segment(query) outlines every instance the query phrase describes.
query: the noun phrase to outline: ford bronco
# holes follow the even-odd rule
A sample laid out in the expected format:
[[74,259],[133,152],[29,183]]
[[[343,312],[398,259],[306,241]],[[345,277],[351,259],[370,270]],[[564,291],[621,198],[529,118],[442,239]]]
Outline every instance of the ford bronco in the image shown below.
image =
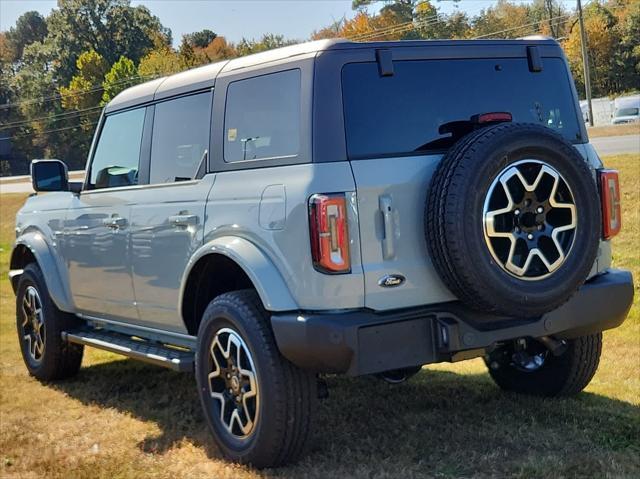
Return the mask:
[[99,348],[180,371],[194,372],[206,420],[220,451],[229,459],[262,467],[282,465],[299,457],[307,443],[321,379],[324,374],[375,375],[394,383],[406,380],[425,364],[483,357],[493,380],[504,390],[545,396],[576,395],[588,384],[598,367],[603,331],[622,324],[634,297],[631,273],[611,268],[611,239],[621,228],[618,173],[604,168],[588,139],[565,56],[557,42],[540,37],[515,40],[373,42],[317,41],[217,63],[138,85],[123,91],[104,108],[89,155],[84,184],[70,183],[64,163],[54,160],[33,161],[31,169],[35,192],[18,214],[9,274],[17,297],[17,332],[28,373],[43,381],[72,377],[80,368],[84,345]]

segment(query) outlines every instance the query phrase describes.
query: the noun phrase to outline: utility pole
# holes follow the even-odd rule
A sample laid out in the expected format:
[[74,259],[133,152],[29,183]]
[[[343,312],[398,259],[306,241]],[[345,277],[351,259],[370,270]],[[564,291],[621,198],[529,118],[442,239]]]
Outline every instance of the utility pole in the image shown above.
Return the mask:
[[581,48],[583,60],[583,64],[585,91],[588,108],[588,115],[589,125],[594,127],[591,91],[590,70],[587,48],[587,41],[583,18],[583,14],[581,0],[577,0],[577,4],[579,19],[581,38]]

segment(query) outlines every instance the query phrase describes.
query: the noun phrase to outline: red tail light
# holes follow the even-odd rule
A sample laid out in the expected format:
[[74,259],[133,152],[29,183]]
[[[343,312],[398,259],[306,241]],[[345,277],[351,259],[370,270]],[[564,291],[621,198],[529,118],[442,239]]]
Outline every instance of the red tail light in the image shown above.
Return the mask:
[[616,235],[620,232],[622,224],[619,181],[618,176],[618,171],[614,170],[608,170],[604,169],[599,171],[601,199],[602,205],[603,227],[603,235],[605,239],[609,239]]
[[317,194],[312,196],[309,201],[310,231],[311,250],[314,266],[317,270],[326,273],[350,273],[349,241],[346,211],[346,200],[344,194]]

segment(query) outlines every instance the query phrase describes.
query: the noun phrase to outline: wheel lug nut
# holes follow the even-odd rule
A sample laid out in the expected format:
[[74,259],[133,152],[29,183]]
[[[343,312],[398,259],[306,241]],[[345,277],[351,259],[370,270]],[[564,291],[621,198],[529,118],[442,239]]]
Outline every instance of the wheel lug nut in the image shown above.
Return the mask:
[[539,206],[536,211],[540,214],[541,212],[542,214],[544,210],[542,206]]
[[537,229],[540,231],[542,231],[544,227],[542,226],[544,225],[538,225]]
[[514,215],[518,216],[520,214],[520,210],[518,209],[517,208],[514,212]]
[[533,234],[529,233],[527,236],[527,237],[529,240],[533,240],[534,237]]

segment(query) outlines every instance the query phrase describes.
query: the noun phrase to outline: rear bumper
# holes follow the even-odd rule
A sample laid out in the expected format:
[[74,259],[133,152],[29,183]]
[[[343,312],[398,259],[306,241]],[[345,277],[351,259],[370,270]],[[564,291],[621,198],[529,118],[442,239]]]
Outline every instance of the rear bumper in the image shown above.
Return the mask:
[[388,370],[437,362],[454,361],[480,356],[495,343],[518,338],[552,336],[559,339],[569,339],[614,328],[622,324],[632,304],[634,292],[632,275],[629,271],[611,269],[584,284],[568,302],[561,307],[539,318],[526,320],[493,316],[473,311],[456,302],[441,304],[435,306],[380,313],[364,310],[335,313],[297,313],[273,314],[271,321],[276,341],[282,354],[299,367],[323,373],[346,373],[350,375],[370,374]]

